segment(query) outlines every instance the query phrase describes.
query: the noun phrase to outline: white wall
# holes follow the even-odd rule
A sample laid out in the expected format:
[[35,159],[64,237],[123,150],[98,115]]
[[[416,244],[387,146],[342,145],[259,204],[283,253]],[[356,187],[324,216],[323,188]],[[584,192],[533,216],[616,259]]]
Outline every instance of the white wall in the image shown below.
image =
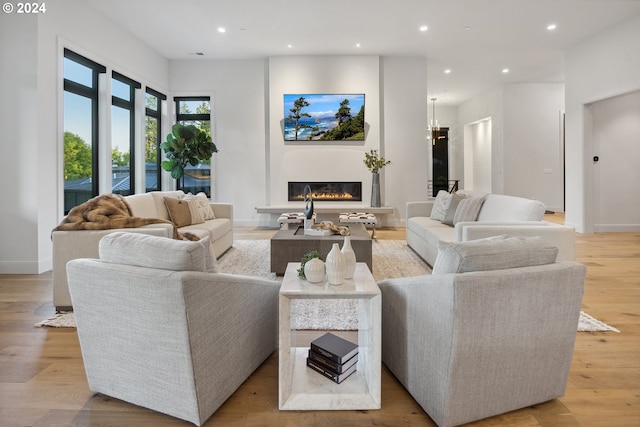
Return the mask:
[[[362,162],[364,158],[364,151],[371,149],[381,149],[380,72],[380,58],[375,56],[311,56],[309,57],[272,57],[269,61],[269,136],[267,143],[270,156],[269,161],[270,175],[268,193],[272,205],[287,205],[287,182],[292,181],[363,181],[363,203],[371,184],[370,174]],[[364,142],[303,143],[299,142],[285,142],[282,129],[282,122],[284,118],[283,94],[306,94],[304,93],[365,94],[365,129],[366,133]]]
[[[561,127],[561,113],[564,109],[562,84],[509,84],[496,89],[462,104],[458,109],[458,122],[465,126],[464,153],[474,159],[473,169],[465,165],[465,180],[467,173],[474,173],[473,187],[477,190],[492,192],[530,198],[542,201],[548,209],[563,210],[563,173]],[[484,120],[491,120],[490,143],[479,144],[487,136],[485,129],[476,126]],[[491,178],[486,177],[488,163],[491,168]],[[491,150],[490,158],[485,157],[489,154],[480,152],[487,148]],[[469,143],[474,147],[465,147]]]
[[[617,26],[578,44],[566,52],[566,91],[565,95],[566,113],[566,171],[567,179],[566,202],[566,224],[574,226],[578,232],[594,232],[594,213],[597,208],[594,204],[593,185],[593,162],[592,158],[595,153],[593,147],[593,117],[586,105],[596,101],[640,90],[640,14]],[[630,198],[628,188],[615,186],[610,191],[623,192],[619,197],[626,197],[627,203],[635,206],[639,201],[636,184],[633,187],[637,192]]]
[[[431,173],[430,161],[431,142],[427,140],[427,97],[426,58],[382,57],[382,75],[383,137],[382,141],[387,158],[393,162],[384,169],[385,186],[383,200],[387,206],[393,206],[396,210],[394,218],[385,218],[390,221],[390,225],[403,225],[406,218],[406,201],[423,200],[428,197],[427,182]],[[450,123],[447,119],[443,123]]]
[[587,106],[593,121],[593,153],[600,159],[596,162],[591,162],[591,168],[593,184],[594,215],[594,232],[640,231],[640,190],[637,185],[640,181],[640,100],[640,91],[599,101]]
[[[287,200],[287,185],[288,181],[315,180],[363,181],[363,202],[341,203],[360,209],[370,203],[371,174],[363,164],[365,150],[376,149],[393,162],[383,170],[383,203],[396,208],[395,214],[385,218],[388,224],[402,224],[406,201],[426,198],[426,60],[421,58],[362,56],[322,56],[318,57],[274,57],[264,60],[194,61],[171,61],[171,94],[210,94],[213,100],[214,138],[220,151],[214,157],[214,199],[234,203],[234,220],[237,225],[274,225],[274,216],[256,213],[256,206],[292,206]],[[284,114],[283,97],[284,93],[365,93],[367,134],[364,142],[330,142],[326,143],[285,142],[282,133]]]
[[62,47],[68,47],[113,69],[162,91],[168,89],[168,61],[120,27],[115,25],[80,0],[61,0],[45,14],[37,15],[0,14],[0,52],[2,75],[0,90],[2,94],[2,113],[0,123],[4,129],[12,129],[12,138],[2,143],[11,145],[13,159],[0,169],[0,179],[6,184],[1,208],[0,273],[39,273],[52,269],[51,232],[63,216],[62,147],[63,134],[62,111]]
[[[504,134],[504,90],[502,87],[493,90],[466,102],[458,107],[458,122],[460,126],[464,126],[476,123],[482,120],[491,119],[491,157],[491,193],[504,194],[504,181],[503,166],[504,150],[503,146]],[[467,141],[461,141],[463,148],[457,148],[457,151],[466,152],[464,145]],[[464,178],[463,178],[460,188],[466,188]],[[460,170],[467,171],[463,166],[459,166]]]
[[212,167],[212,199],[221,202],[229,202],[234,204],[234,222],[238,225],[254,225],[259,218],[254,207],[266,204],[267,160],[267,151],[265,147],[267,83],[266,70],[268,61],[261,59],[248,60],[206,61],[172,61],[170,65],[172,95],[211,95],[213,138],[219,151],[213,156]]
[[504,86],[504,193],[542,201],[550,211],[564,211],[563,202],[563,156],[561,114],[564,110],[564,84],[510,84]]

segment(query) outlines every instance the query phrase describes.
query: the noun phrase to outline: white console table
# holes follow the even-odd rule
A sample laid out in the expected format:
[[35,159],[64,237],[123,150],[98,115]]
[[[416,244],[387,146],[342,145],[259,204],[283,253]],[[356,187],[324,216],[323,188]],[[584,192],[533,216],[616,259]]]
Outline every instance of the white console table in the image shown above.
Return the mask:
[[[301,263],[289,263],[284,276],[279,298],[279,410],[333,410],[380,409],[381,405],[381,292],[366,264],[358,262],[353,278],[337,286],[329,285],[326,279],[321,283],[314,284],[298,277],[297,270]],[[358,299],[358,355],[357,370],[343,382],[339,384],[333,382],[306,366],[306,359],[310,346],[297,347],[294,335],[297,331],[291,328],[291,299]]]

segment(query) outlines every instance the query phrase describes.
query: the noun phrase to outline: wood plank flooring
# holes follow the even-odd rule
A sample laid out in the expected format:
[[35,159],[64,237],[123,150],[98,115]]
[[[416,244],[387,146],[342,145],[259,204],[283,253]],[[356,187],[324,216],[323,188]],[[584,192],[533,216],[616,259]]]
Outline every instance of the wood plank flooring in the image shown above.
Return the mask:
[[[603,233],[577,236],[577,258],[589,267],[582,308],[591,315],[617,328],[622,332],[578,333],[566,395],[558,399],[470,424],[471,426],[640,427],[640,233]],[[0,275],[0,427],[25,426],[43,427],[64,426],[187,426],[191,424],[90,391],[87,384],[75,329],[34,328],[33,324],[55,313],[51,301],[51,272],[40,275]],[[277,401],[277,354],[274,353],[204,425],[232,427],[331,426],[434,426],[432,421],[384,367],[382,373],[382,409],[377,411],[317,411],[279,412]],[[236,239],[268,239],[274,230],[243,227],[236,230]],[[404,228],[378,230],[378,239],[404,239]],[[547,215],[549,220],[563,222],[562,215]]]

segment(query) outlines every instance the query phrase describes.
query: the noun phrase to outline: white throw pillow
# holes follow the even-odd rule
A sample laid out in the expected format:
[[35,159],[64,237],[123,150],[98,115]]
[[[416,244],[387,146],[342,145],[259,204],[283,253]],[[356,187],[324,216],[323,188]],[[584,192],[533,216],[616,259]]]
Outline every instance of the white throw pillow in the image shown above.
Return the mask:
[[444,190],[440,190],[437,194],[432,209],[430,216],[431,220],[443,221],[452,199],[452,194],[451,194]]
[[175,271],[197,271],[208,272],[211,263],[208,238],[198,241],[178,240],[139,233],[116,232],[105,235],[99,242],[99,257],[104,262]]
[[465,273],[463,272],[497,270],[549,264],[555,262],[558,254],[558,248],[548,244],[540,237],[517,237],[505,238],[505,236],[497,236],[484,239],[453,243],[438,243],[438,255],[435,262],[432,274]]
[[481,208],[485,198],[479,197],[475,197],[473,198],[465,198],[459,202],[453,217],[453,226],[459,222],[472,221],[476,221]]

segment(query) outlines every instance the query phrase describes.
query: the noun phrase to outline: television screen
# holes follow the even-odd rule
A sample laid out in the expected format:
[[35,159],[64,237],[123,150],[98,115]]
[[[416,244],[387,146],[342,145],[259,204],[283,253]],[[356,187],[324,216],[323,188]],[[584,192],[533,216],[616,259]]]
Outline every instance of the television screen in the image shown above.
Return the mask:
[[365,137],[364,105],[365,94],[284,94],[284,141],[364,141]]

